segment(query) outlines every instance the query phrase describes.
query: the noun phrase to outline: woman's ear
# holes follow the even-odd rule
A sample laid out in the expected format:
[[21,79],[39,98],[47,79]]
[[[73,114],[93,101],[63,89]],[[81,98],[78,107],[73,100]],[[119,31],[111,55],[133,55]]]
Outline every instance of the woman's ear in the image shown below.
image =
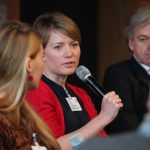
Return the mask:
[[32,61],[30,57],[28,57],[27,60],[27,72],[30,73],[32,72]]

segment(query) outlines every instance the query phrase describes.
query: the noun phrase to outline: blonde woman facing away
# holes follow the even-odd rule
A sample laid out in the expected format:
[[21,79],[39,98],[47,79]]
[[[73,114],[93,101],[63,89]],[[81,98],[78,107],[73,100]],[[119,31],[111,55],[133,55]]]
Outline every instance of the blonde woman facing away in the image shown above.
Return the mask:
[[44,58],[44,51],[42,45],[42,39],[40,35],[36,31],[26,24],[24,23],[12,21],[9,21],[0,25],[0,150],[35,150],[39,147],[39,150],[56,150],[60,149],[56,141],[48,127],[45,124],[39,117],[29,106],[25,100],[25,94],[28,89],[34,89],[38,87],[38,83],[41,76],[43,70]]

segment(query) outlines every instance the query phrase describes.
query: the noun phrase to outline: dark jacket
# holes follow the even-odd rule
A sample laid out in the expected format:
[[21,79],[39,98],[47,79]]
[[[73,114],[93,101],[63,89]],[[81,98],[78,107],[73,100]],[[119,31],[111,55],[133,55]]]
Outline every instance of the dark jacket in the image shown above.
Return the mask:
[[136,60],[133,57],[129,60],[127,60],[117,64],[110,66],[106,71],[104,77],[104,81],[103,85],[108,91],[112,91],[113,90],[119,95],[122,100],[124,106],[123,107],[119,112],[119,113],[116,119],[110,124],[106,127],[106,131],[109,133],[115,133],[122,132],[134,129],[140,124],[143,118],[143,115],[147,112],[146,105],[148,94],[148,88],[150,81],[150,77],[147,73]]

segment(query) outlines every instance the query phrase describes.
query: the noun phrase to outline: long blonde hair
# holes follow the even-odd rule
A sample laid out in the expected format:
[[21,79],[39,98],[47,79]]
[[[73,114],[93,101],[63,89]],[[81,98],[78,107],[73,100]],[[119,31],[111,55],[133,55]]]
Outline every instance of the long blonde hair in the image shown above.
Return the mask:
[[25,126],[28,124],[27,128],[27,132],[31,134],[36,131],[39,134],[42,141],[46,145],[48,149],[54,150],[59,149],[59,146],[51,132],[47,126],[43,121],[32,109],[25,100],[25,96],[27,89],[27,66],[26,68],[27,62],[27,55],[34,59],[40,48],[41,42],[42,44],[42,39],[40,35],[32,28],[28,25],[24,23],[13,21],[9,21],[0,25],[0,113],[4,113],[10,116],[10,123],[15,126],[19,126],[21,125]]

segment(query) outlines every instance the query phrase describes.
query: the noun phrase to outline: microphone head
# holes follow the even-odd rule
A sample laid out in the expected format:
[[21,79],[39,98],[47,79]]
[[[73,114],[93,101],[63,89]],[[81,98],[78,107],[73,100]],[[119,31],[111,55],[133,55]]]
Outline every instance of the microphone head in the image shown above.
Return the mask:
[[82,65],[80,66],[76,69],[76,74],[79,78],[80,79],[83,81],[85,81],[89,75],[90,77],[91,75],[91,74],[89,70],[89,69]]

